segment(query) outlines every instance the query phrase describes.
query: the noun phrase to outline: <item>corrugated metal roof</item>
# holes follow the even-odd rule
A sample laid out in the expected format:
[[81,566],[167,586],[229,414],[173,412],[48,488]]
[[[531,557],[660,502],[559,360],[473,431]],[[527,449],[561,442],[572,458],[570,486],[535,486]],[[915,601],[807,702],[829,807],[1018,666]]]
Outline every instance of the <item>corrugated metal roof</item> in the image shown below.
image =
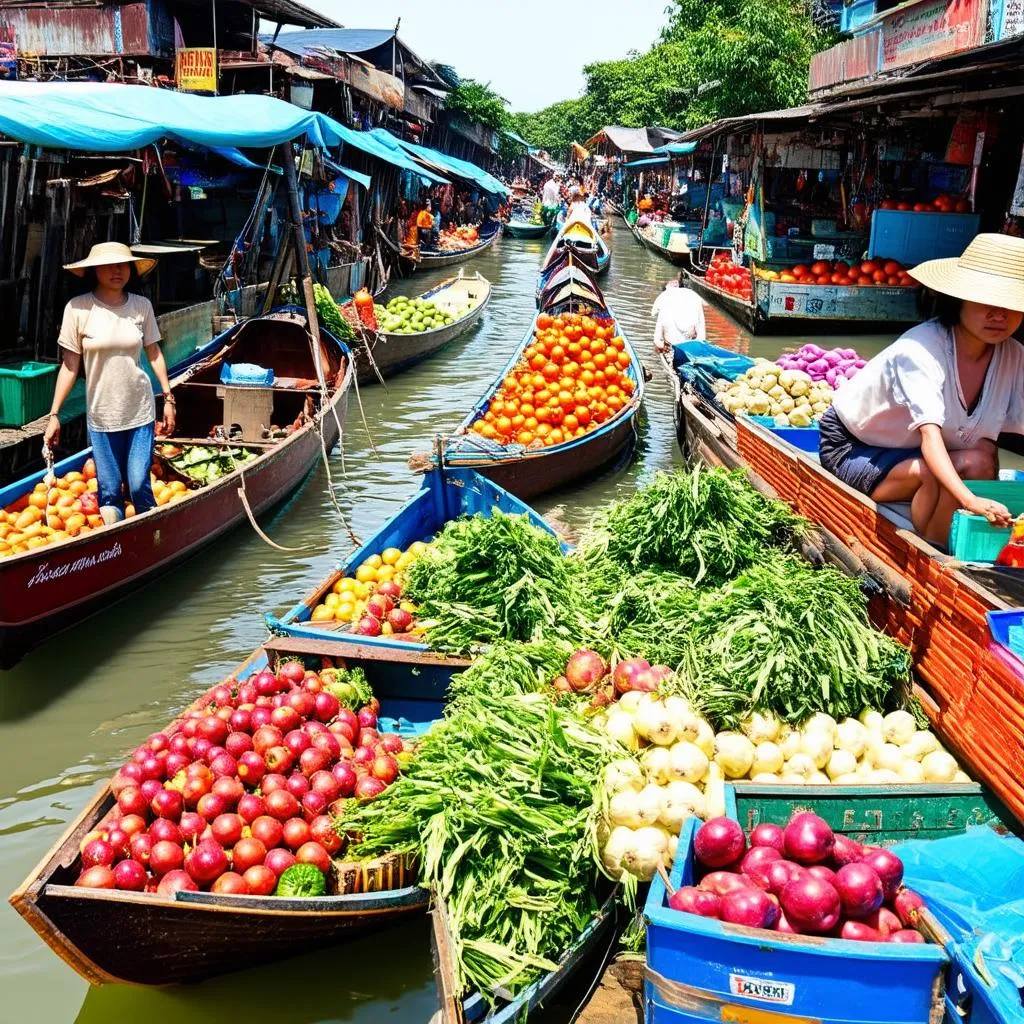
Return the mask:
[[294,0],[240,0],[238,1],[252,8],[269,20],[280,24],[297,25],[309,28],[329,28],[338,27],[340,23]]
[[768,111],[718,120],[685,133],[682,137],[684,141],[694,141],[735,130],[745,125],[777,121],[789,121],[803,119],[808,119],[824,110],[822,104],[809,104],[801,106],[779,110]]
[[301,56],[312,50],[325,47],[340,53],[364,53],[390,42],[395,35],[394,30],[330,28],[326,29],[312,29],[301,32],[288,32],[279,34],[275,39],[271,36],[260,37],[268,43],[296,56]]

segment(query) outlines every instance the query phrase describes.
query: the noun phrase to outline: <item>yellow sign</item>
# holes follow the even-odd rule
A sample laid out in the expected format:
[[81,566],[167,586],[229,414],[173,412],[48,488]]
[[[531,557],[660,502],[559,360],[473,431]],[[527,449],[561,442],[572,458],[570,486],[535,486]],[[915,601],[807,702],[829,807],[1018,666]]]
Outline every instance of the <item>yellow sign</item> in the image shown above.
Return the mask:
[[737,1005],[721,1005],[721,1021],[731,1024],[816,1024],[811,1018],[801,1017]]
[[217,63],[215,48],[198,47],[177,49],[176,74],[177,87],[179,91],[217,93]]

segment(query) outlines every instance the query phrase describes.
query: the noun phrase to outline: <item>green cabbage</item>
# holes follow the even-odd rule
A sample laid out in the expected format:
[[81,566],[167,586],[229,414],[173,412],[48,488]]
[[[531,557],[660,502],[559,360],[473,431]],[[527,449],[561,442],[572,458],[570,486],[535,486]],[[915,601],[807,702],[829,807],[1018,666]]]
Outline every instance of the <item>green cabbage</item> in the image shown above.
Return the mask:
[[279,878],[275,892],[275,896],[292,897],[315,897],[324,895],[326,888],[326,882],[323,874],[314,864],[296,863],[284,871]]

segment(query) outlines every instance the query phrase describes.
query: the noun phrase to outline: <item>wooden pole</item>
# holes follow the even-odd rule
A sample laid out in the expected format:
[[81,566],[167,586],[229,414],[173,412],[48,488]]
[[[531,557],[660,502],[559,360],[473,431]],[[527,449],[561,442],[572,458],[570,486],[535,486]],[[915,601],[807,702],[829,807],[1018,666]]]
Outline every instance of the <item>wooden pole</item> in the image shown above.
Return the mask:
[[320,335],[311,275],[303,227],[301,206],[291,142],[281,144],[282,165],[288,192],[290,217],[292,224],[293,242],[297,263],[297,269],[307,313],[309,331],[313,341],[315,357],[319,359],[322,374],[326,374],[329,364]]

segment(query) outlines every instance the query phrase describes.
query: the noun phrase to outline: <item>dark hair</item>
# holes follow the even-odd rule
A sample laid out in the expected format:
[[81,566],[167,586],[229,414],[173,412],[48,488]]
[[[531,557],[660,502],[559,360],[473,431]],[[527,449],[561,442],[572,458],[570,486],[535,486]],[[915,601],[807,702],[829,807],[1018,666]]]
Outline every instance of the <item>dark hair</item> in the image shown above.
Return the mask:
[[[134,263],[130,263],[129,279],[124,288],[124,291],[139,292],[141,289],[141,279]],[[88,291],[94,291],[98,286],[98,280],[95,267],[87,267],[80,279]]]
[[960,298],[938,293],[934,297],[934,315],[944,327],[950,328],[959,323],[963,302]]

